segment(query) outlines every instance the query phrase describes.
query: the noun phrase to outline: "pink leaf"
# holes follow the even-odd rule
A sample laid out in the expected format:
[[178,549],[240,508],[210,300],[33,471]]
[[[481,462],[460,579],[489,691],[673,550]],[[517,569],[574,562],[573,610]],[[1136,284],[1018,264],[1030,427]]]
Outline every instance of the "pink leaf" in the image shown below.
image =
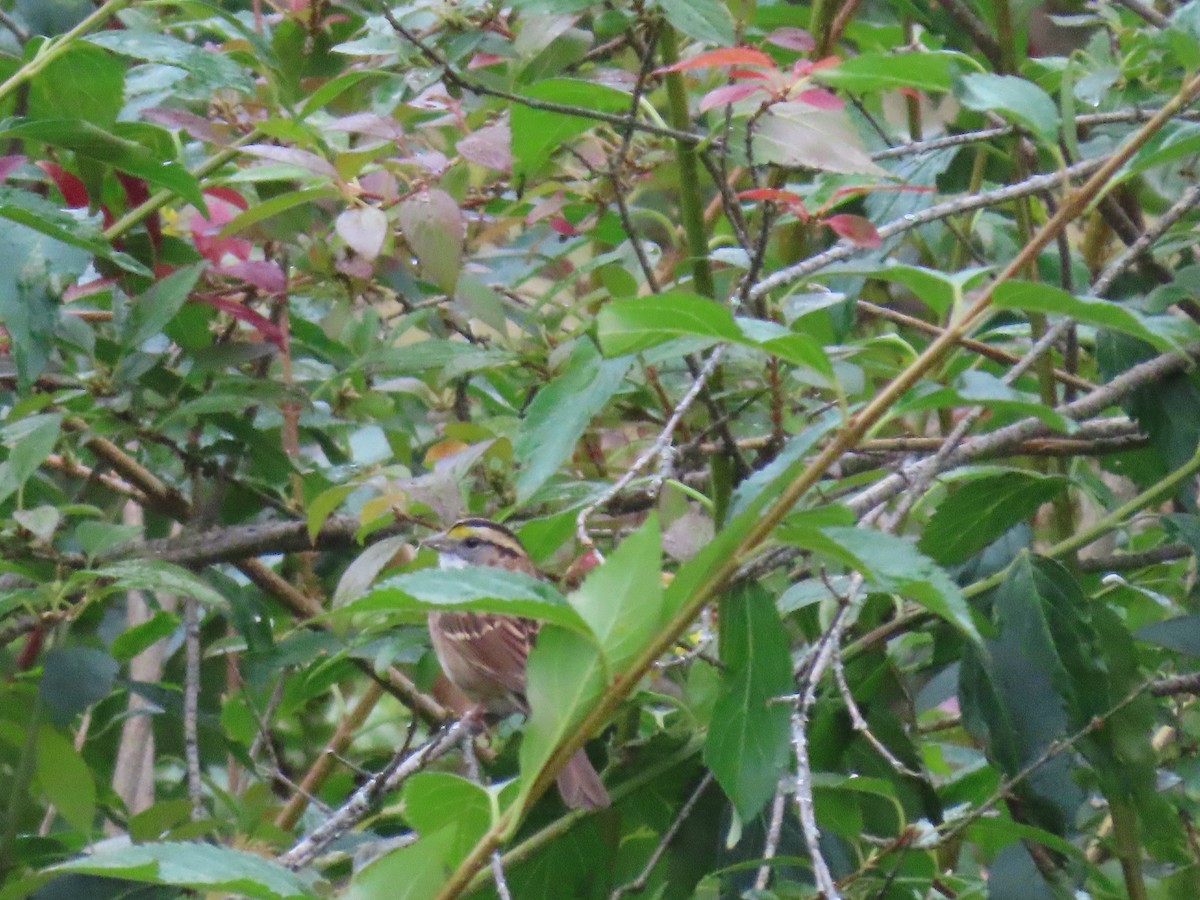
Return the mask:
[[849,214],[838,214],[824,219],[823,223],[840,236],[849,240],[858,246],[866,248],[878,248],[881,244],[881,237],[873,224],[863,217]]
[[11,173],[26,161],[26,156],[19,154],[14,155],[0,156],[0,181],[6,180]]
[[764,85],[757,83],[745,83],[726,85],[715,89],[704,96],[699,105],[699,112],[705,112],[716,107],[723,106],[739,101],[759,91],[766,91]]
[[508,124],[502,122],[480,128],[473,133],[460,139],[457,144],[457,150],[461,156],[471,162],[502,172],[510,171],[512,166],[511,143],[511,132]]
[[249,241],[231,237],[221,237],[222,228],[246,207],[246,201],[239,194],[226,187],[205,188],[204,194],[211,199],[207,205],[210,214],[206,217],[197,211],[193,211],[187,224],[198,252],[212,263],[219,263],[227,254],[243,260],[248,258],[254,247]]
[[358,254],[368,260],[377,258],[383,247],[389,228],[386,214],[376,207],[349,208],[338,215],[335,225],[338,235]]
[[820,109],[834,109],[841,110],[844,106],[844,102],[835,95],[828,91],[820,88],[811,88],[798,94],[795,99]]
[[264,144],[252,144],[241,147],[242,153],[271,161],[299,167],[315,173],[336,179],[337,175],[336,170],[328,161],[313,153],[295,148]]
[[146,120],[173,130],[182,130],[192,137],[217,145],[227,144],[227,135],[213,125],[209,120],[188,111],[168,108],[150,108],[142,111],[141,117]]
[[495,54],[480,52],[475,54],[467,64],[468,71],[500,64],[505,62],[505,58]]
[[678,62],[670,66],[656,70],[656,74],[710,67],[728,67],[742,65],[748,65],[771,69],[777,68],[774,62],[767,54],[755,49],[746,47],[724,48],[702,53],[689,59]]
[[266,293],[275,294],[283,292],[286,287],[286,278],[278,263],[268,260],[239,260],[228,264],[219,266],[215,269],[219,274],[226,275],[251,285]]
[[806,53],[815,49],[815,42],[812,36],[805,30],[794,27],[780,27],[765,37],[766,41],[782,48]]

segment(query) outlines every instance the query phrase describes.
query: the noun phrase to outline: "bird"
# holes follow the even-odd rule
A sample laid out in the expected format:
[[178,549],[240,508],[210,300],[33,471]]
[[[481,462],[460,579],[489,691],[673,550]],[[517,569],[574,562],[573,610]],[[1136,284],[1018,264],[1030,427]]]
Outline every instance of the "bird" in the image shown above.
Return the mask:
[[[516,711],[527,714],[529,709],[525,694],[527,658],[542,623],[526,618],[484,613],[435,611],[429,614],[428,622],[433,650],[449,682],[487,713],[503,715]],[[497,567],[545,579],[513,532],[504,526],[484,518],[464,518],[421,543],[437,552],[440,569],[458,569],[474,566]],[[560,794],[567,807],[590,809],[606,807],[612,802],[605,787],[582,748],[572,756],[556,778]]]

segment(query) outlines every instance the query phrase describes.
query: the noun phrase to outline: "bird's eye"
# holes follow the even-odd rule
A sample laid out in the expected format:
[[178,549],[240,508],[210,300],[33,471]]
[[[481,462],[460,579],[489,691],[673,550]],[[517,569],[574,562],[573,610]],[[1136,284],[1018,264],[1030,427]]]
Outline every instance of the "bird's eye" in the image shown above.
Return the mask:
[[481,546],[483,542],[480,538],[473,536],[464,539],[462,544],[465,549],[471,550],[476,549]]

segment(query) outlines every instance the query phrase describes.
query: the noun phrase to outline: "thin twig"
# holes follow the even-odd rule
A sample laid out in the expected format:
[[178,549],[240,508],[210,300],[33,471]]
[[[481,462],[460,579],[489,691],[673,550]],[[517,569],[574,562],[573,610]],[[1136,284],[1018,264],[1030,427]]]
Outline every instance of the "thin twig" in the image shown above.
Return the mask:
[[760,892],[765,892],[769,884],[772,868],[772,862],[777,854],[785,811],[787,795],[782,783],[777,789],[772,801],[770,818],[762,857],[762,862],[756,875],[754,890]]
[[[918,227],[948,217],[1002,203],[1057,187],[1070,180],[1094,173],[1106,163],[1106,157],[1086,160],[1056,172],[1037,175],[1020,182],[990,191],[962,197],[903,216],[878,228],[879,237],[883,241]],[[778,270],[756,284],[750,292],[751,300],[774,289],[800,280],[834,263],[863,252],[863,248],[847,240],[843,240],[831,248],[793,265]]]
[[638,876],[633,880],[616,888],[609,896],[609,900],[618,900],[626,894],[638,893],[645,889],[653,870],[705,791],[713,780],[713,772],[707,772],[679,811],[671,825],[663,835]]
[[357,789],[347,802],[317,828],[280,857],[280,862],[291,869],[298,869],[309,864],[331,843],[362,820],[379,797],[393,790],[405,780],[457,745],[470,730],[469,724],[459,720],[434,735],[421,747],[411,754],[399,753],[378,773]]
[[[469,777],[473,782],[486,789],[486,785],[475,752],[473,736],[468,733],[463,737],[461,743]],[[497,893],[502,900],[512,900],[512,895],[504,871],[499,847],[493,851],[490,861],[494,885]]]
[[[651,461],[668,453],[673,433],[688,410],[701,392],[722,356],[724,344],[714,349],[683,398],[679,401],[672,414],[650,446],[640,454],[629,469],[591,502],[582,508],[576,518],[576,535],[582,547],[594,549],[594,543],[589,536],[587,524],[589,518],[600,507],[607,503],[624,489]],[[655,491],[661,483],[661,473],[653,487]]]
[[200,685],[200,631],[199,602],[194,596],[184,596],[183,601],[185,636],[185,676],[183,698],[183,721],[188,793],[191,806],[191,817],[193,821],[201,820],[205,815],[203,800],[198,734],[198,705]]

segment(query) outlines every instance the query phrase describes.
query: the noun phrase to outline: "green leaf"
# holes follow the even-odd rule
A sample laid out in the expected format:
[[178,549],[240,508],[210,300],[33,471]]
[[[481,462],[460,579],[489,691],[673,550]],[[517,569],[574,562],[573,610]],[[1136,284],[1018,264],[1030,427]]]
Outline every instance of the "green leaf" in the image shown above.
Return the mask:
[[[113,248],[92,225],[69,212],[62,210],[46,199],[12,187],[0,186],[0,217],[19,224],[40,234],[107,260],[129,272],[151,278],[153,273],[134,258]],[[20,267],[12,267],[8,271],[15,272],[29,265],[31,254],[27,254]],[[13,241],[12,234],[6,234],[0,244]]]
[[818,529],[788,524],[779,528],[779,535],[783,540],[833,559],[860,573],[879,590],[895,593],[913,600],[931,612],[953,624],[972,640],[979,641],[979,636],[962,592],[943,570],[921,552],[908,540],[866,528],[850,527],[825,527]]
[[154,284],[134,301],[123,327],[123,344],[128,348],[138,348],[145,341],[160,334],[187,300],[194,286],[206,267],[206,263],[198,263],[174,271]]
[[294,900],[320,897],[315,888],[317,873],[294,872],[277,863],[254,854],[208,844],[164,842],[125,847],[109,852],[100,852],[52,867],[50,871],[83,873],[218,892],[234,892],[258,900]]
[[959,100],[967,107],[974,110],[995,112],[1015,123],[1024,127],[1046,142],[1054,142],[1057,137],[1059,123],[1057,106],[1048,93],[1031,81],[1011,75],[999,75],[987,73],[973,73],[964,77],[960,84]]
[[659,627],[662,602],[661,574],[662,566],[661,538],[657,516],[652,513],[640,528],[620,543],[601,566],[589,572],[581,587],[571,595],[572,604],[589,626],[606,658],[610,672],[622,671],[648,641]]
[[703,43],[726,47],[733,45],[735,41],[734,23],[726,4],[720,0],[657,0],[667,21],[680,32]]
[[1200,124],[1192,122],[1168,122],[1161,130],[1147,141],[1122,168],[1117,177],[1121,180],[1126,180],[1150,169],[1184,157],[1191,157],[1200,151]]
[[[206,208],[197,180],[178,161],[162,158],[140,142],[104,129],[84,120],[72,119],[48,119],[8,125],[0,129],[0,137],[31,141],[72,150],[78,155],[96,162],[104,163],[173,192],[202,210]],[[139,123],[117,123],[117,130],[137,134],[162,134],[167,145],[171,145],[170,135],[163,130]]]
[[391,851],[370,862],[355,873],[343,895],[344,900],[378,900],[385,897],[389,900],[427,900],[435,895],[455,866],[452,855],[460,839],[460,830],[453,824],[423,835],[414,844]]
[[220,236],[225,237],[244,231],[252,225],[300,206],[340,196],[335,187],[321,186],[292,191],[286,191],[278,195],[254,204],[234,217],[221,229]]
[[940,564],[947,565],[963,562],[1017,524],[1033,515],[1041,505],[1059,495],[1070,483],[1067,478],[1042,476],[1028,471],[1010,471],[971,480],[954,489],[939,506],[927,525],[918,545],[920,549]]
[[179,616],[164,610],[157,610],[150,619],[126,630],[115,638],[109,648],[113,658],[120,662],[126,662],[159,640],[174,634],[179,626]]
[[204,605],[220,607],[226,605],[225,598],[200,577],[179,566],[162,560],[150,559],[130,559],[110,563],[92,572],[95,576],[111,581],[112,590],[145,590],[180,597],[192,597]]
[[112,52],[137,59],[180,68],[188,72],[194,81],[193,91],[212,93],[227,89],[250,93],[254,85],[251,75],[240,67],[233,56],[194,45],[164,33],[133,28],[121,28],[88,35],[89,42]]
[[956,68],[963,63],[974,65],[964,54],[947,51],[900,53],[864,53],[848,57],[834,67],[815,71],[812,76],[820,82],[857,94],[907,87],[934,93],[951,91]]
[[1137,630],[1134,636],[1138,639],[1193,657],[1200,658],[1200,615],[1186,615],[1173,617],[1162,621],[1151,623]]
[[750,822],[774,793],[790,757],[789,705],[773,701],[795,690],[787,634],[769,594],[755,583],[736,588],[721,600],[719,613],[721,661],[725,664],[723,692],[716,702],[704,751],[705,762],[734,805],[742,822]]
[[[569,139],[595,126],[595,120],[587,117],[538,109],[518,103],[511,107],[511,125],[514,174],[518,182],[535,174],[547,163],[555,151]],[[614,114],[629,108],[631,101],[629,94],[611,87],[580,80],[560,78],[543,81],[523,89],[529,98]]]
[[[1086,297],[1077,297],[1049,284],[1012,280],[999,285],[992,296],[995,307],[1062,315],[1084,323],[1121,332],[1143,340],[1161,350],[1175,349],[1180,339],[1189,339],[1174,329],[1163,329],[1160,322],[1144,317],[1128,306],[1102,299]],[[1178,321],[1170,317],[1172,327]]]
[[523,776],[521,794],[514,803],[519,807],[527,803],[529,789],[549,758],[554,748],[565,739],[587,710],[595,704],[610,676],[601,653],[591,639],[559,627],[542,627],[528,660],[526,693],[531,711],[520,749],[520,768]]
[[86,833],[91,832],[94,824],[96,800],[96,786],[90,769],[70,740],[51,726],[44,725],[38,730],[37,749],[37,776],[43,791],[65,820],[74,828]]
[[631,364],[629,359],[602,360],[590,340],[583,338],[576,344],[561,373],[538,391],[522,419],[514,445],[514,455],[520,467],[516,480],[517,502],[527,501],[573,452],[578,441],[596,414],[602,410],[619,387]]
[[[1134,802],[1151,840],[1169,842],[1178,836],[1167,805],[1155,786],[1156,756],[1150,744],[1155,718],[1154,702],[1145,694],[1127,703],[1128,696],[1144,680],[1128,630],[1109,608],[1088,599],[1067,570],[1055,561],[1023,553],[1012,565],[1003,583],[994,592],[994,616],[998,637],[990,643],[983,670],[999,703],[1006,708],[1012,740],[1022,742],[1004,758],[1006,771],[1023,764],[1052,738],[1077,731],[1101,718],[1106,725],[1081,738],[1076,744],[1093,768],[1110,803]],[[1033,697],[1006,672],[1041,678],[1049,685],[1061,712],[1036,724],[1032,717]],[[996,709],[964,704],[964,717],[970,708],[975,729],[988,727],[981,719],[994,716]]]
[[366,594],[380,573],[388,566],[398,553],[410,540],[407,535],[395,535],[372,544],[350,563],[340,578],[332,600],[332,607],[336,609]]
[[647,297],[611,302],[602,309],[597,317],[597,335],[603,352],[610,357],[632,354],[678,337],[704,337],[716,342],[725,341],[739,342],[743,340],[743,333],[727,308],[708,298],[685,292],[668,292]]
[[55,507],[47,505],[40,505],[31,509],[21,509],[13,512],[13,518],[16,523],[28,531],[38,540],[44,542],[50,541],[61,519],[60,511]]
[[681,338],[704,338],[713,343],[725,341],[760,350],[792,364],[808,368],[829,379],[833,379],[833,369],[821,345],[811,337],[788,329],[783,325],[747,317],[735,319],[725,306],[696,294],[675,290],[662,294],[609,302],[596,318],[596,335],[606,356],[623,356]]
[[[757,116],[753,131],[753,152],[755,165],[767,163],[790,167],[800,167],[841,174],[887,176],[887,172],[871,160],[844,110],[819,108],[801,101],[788,101],[769,105],[767,113]],[[741,152],[742,141],[737,141],[734,150]]]
[[29,88],[29,115],[31,119],[72,118],[90,122],[103,128],[111,126],[115,122],[124,102],[125,84],[125,68],[122,62],[100,48],[76,41],[62,56],[54,60],[31,80]]
[[980,369],[970,369],[962,373],[951,386],[935,388],[923,394],[919,388],[896,405],[896,413],[903,414],[918,410],[980,405],[988,409],[1039,418],[1048,426],[1060,432],[1071,433],[1077,427],[1074,422],[1043,403],[1037,394],[1016,390],[991,373]]
[[60,413],[45,413],[26,417],[6,425],[0,433],[0,438],[9,449],[8,462],[12,476],[19,486],[32,476],[52,452],[60,436],[63,417]]
[[944,316],[961,302],[964,293],[983,281],[991,271],[990,267],[969,268],[955,272],[945,272],[906,264],[890,263],[884,266],[859,269],[849,266],[846,271],[859,273],[884,280],[900,282],[940,316]]
[[328,518],[357,487],[353,484],[343,484],[334,486],[317,495],[307,506],[307,529],[310,541],[315,542],[317,536]]
[[354,613],[380,611],[402,614],[421,621],[425,613],[436,610],[487,612],[531,618],[557,624],[585,635],[590,634],[586,622],[552,585],[528,574],[490,567],[475,566],[462,569],[424,569],[387,578],[367,594],[342,606],[338,612]]
[[141,536],[143,530],[140,526],[126,525],[118,525],[105,521],[83,521],[76,526],[74,536],[80,550],[90,558],[94,558],[113,548],[132,541]]
[[451,830],[455,838],[447,850],[447,860],[455,864],[465,857],[492,823],[492,802],[486,789],[459,776],[442,772],[420,772],[409,778],[404,787],[404,816],[416,831],[422,835],[435,833],[444,828]]

